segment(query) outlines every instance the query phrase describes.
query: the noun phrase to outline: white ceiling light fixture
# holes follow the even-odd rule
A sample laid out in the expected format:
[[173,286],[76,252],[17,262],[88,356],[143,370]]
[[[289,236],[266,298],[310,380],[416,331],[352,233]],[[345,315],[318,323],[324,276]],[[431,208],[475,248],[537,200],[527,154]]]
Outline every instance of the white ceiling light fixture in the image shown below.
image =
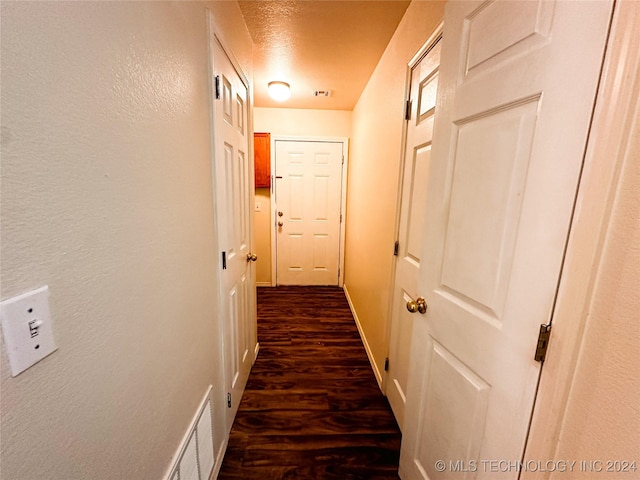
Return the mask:
[[273,81],[268,83],[268,88],[269,96],[274,100],[280,102],[284,101],[290,98],[291,95],[290,86],[288,83],[281,81]]

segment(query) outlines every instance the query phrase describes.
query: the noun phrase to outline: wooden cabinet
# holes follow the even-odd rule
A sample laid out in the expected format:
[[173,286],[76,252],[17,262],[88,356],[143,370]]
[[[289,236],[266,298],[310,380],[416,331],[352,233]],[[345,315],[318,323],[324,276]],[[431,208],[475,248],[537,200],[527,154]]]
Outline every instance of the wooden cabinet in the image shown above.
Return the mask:
[[255,174],[255,188],[270,188],[270,133],[254,133],[254,152]]

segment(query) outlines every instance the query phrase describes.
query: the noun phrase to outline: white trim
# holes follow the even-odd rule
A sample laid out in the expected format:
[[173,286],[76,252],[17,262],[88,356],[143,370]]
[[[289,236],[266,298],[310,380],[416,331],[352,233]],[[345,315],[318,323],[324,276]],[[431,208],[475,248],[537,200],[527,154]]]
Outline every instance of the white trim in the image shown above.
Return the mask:
[[349,294],[348,289],[346,284],[344,284],[343,289],[356,325],[357,327],[366,352],[374,374],[379,387],[384,394],[382,387],[383,377],[382,373],[378,368],[375,362],[373,354],[366,337],[353,303]]
[[349,152],[349,139],[345,137],[292,136],[288,135],[271,134],[271,173],[270,206],[271,258],[271,286],[277,286],[277,258],[276,217],[275,213],[276,209],[275,181],[276,159],[276,141],[283,141],[312,142],[337,143],[342,143],[342,148],[344,160],[342,167],[341,204],[340,209],[342,217],[342,222],[340,226],[339,265],[339,271],[338,286],[342,287],[344,283],[344,268],[345,254],[344,256],[346,233],[346,201],[347,179]]
[[256,282],[256,286],[259,287],[271,287],[273,286],[271,282]]
[[[409,100],[411,87],[411,78],[413,69],[433,47],[437,41],[441,39],[443,30],[443,22],[440,22],[428,39],[418,51],[407,65],[406,73],[404,98],[405,104]],[[394,239],[397,241],[399,237],[400,225],[403,183],[404,178],[403,174],[406,160],[406,157],[408,121],[403,117],[402,124],[402,138],[400,156],[401,159],[399,169],[396,204]],[[388,310],[386,319],[384,343],[385,347],[385,357],[389,359],[390,351],[391,331],[392,327],[394,303],[394,298],[397,264],[397,257],[392,263],[390,289],[390,300],[388,303]],[[387,382],[388,378],[386,370],[382,376],[381,388],[386,397]]]
[[229,438],[227,434],[223,440],[216,456],[215,461],[214,467],[210,476],[208,480],[214,480],[218,477],[224,458],[228,444]]
[[444,23],[442,20],[436,27],[433,32],[428,39],[408,63],[408,72],[410,78],[411,71],[423,58],[433,47],[438,40],[442,37]]
[[[210,155],[214,227],[215,271],[217,303],[217,326],[219,342],[218,355],[218,370],[216,377],[215,393],[216,399],[211,398],[211,407],[214,418],[221,415],[220,419],[213,422],[212,427],[214,434],[214,449],[216,448],[215,441],[221,441],[218,451],[211,478],[216,478],[220,469],[226,450],[229,438],[227,417],[229,413],[225,401],[215,401],[227,394],[227,387],[230,382],[226,377],[225,339],[224,310],[224,294],[222,290],[222,270],[220,252],[219,206],[216,197],[216,156],[215,83],[216,68],[215,45],[217,43],[230,62],[247,91],[247,149],[250,160],[254,157],[253,146],[253,87],[236,58],[226,44],[216,25],[215,17],[211,10],[207,8],[207,45],[210,108]],[[257,336],[256,298],[255,294],[250,301],[249,307],[253,312],[253,339],[256,343],[255,349],[256,355],[259,347]],[[253,214],[255,198],[253,194],[249,194],[249,230],[248,234],[251,241],[251,249],[253,252]],[[249,192],[253,191],[254,179],[254,168],[249,168]],[[255,269],[252,265],[250,269],[250,282],[255,285]]]
[[[615,3],[611,34],[608,40],[604,65],[582,173],[554,317],[549,349],[542,373],[524,459],[555,459],[578,358],[581,352],[584,329],[593,301],[593,290],[598,277],[605,241],[609,226],[610,214],[620,183],[620,172],[625,161],[633,161],[628,155],[627,150],[632,139],[631,133],[640,101],[640,51],[636,47],[640,42],[640,3],[623,1]],[[521,479],[549,479],[549,472],[523,472]]]
[[276,206],[275,201],[275,179],[276,181],[275,168],[276,164],[275,157],[275,145],[274,134],[270,134],[270,171],[271,175],[270,182],[270,204],[269,215],[270,233],[271,243],[270,241],[271,250],[270,254],[271,258],[271,286],[275,287],[277,283],[276,275],[277,271],[276,259],[277,260],[275,217]]
[[254,357],[252,361],[252,363],[256,363],[255,362],[258,356],[260,348],[260,344],[257,341],[254,350]]
[[[214,46],[216,29],[213,14],[210,10],[206,8],[207,16],[207,41],[208,81],[210,103],[209,107],[210,135],[210,155],[212,194],[212,206],[214,229],[214,243],[212,247],[215,251],[215,294],[218,298],[216,313],[217,330],[219,341],[217,352],[216,390],[220,390],[217,394],[222,394],[226,389],[224,347],[224,331],[221,312],[221,279],[220,274],[221,270],[220,257],[217,253],[220,249],[218,221],[218,214],[216,208],[216,201],[215,186],[216,182],[215,171],[215,148],[216,144],[215,135],[215,83]],[[214,430],[214,448],[219,448],[212,473],[216,478],[220,469],[225,454],[228,441],[228,435],[226,431],[226,423],[224,405],[221,407],[219,402],[212,399],[211,407],[214,417],[212,426]],[[220,446],[215,444],[221,438]],[[216,421],[215,414],[221,417]]]

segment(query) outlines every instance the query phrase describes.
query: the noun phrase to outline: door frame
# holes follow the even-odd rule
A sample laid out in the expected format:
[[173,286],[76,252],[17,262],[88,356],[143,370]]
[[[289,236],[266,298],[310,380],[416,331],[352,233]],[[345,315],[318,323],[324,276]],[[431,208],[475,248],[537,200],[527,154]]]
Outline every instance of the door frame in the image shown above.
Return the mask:
[[[637,27],[640,16],[640,5],[635,2],[614,2],[610,32],[607,42],[597,95],[573,215],[552,321],[553,326],[547,356],[543,366],[524,455],[524,460],[555,459],[577,364],[582,350],[583,337],[593,300],[593,293],[598,279],[610,221],[610,214],[620,187],[621,171],[625,161],[631,161],[626,151],[633,140],[630,134],[635,122],[635,110],[640,102],[640,50],[631,46],[640,44],[640,31]],[[522,472],[521,479],[549,479],[549,472]]]
[[340,225],[339,252],[339,265],[338,286],[342,289],[344,282],[344,263],[346,212],[346,198],[349,146],[349,139],[345,137],[326,137],[304,136],[294,136],[271,134],[271,150],[272,154],[270,160],[271,181],[270,196],[270,214],[271,250],[271,286],[276,286],[277,282],[277,243],[276,214],[275,216],[276,208],[275,171],[276,165],[276,141],[342,143],[344,161],[342,165],[341,180],[341,199],[340,210],[342,217],[342,221]]
[[[249,80],[237,59],[227,45],[216,25],[216,21],[212,11],[207,8],[207,49],[210,105],[209,107],[210,155],[212,190],[212,209],[214,224],[214,243],[212,247],[215,251],[215,283],[214,288],[217,301],[217,332],[219,340],[218,375],[211,391],[214,444],[214,466],[211,478],[216,477],[221,467],[228,443],[227,418],[229,414],[226,398],[228,379],[226,374],[227,368],[224,319],[225,315],[222,275],[222,261],[220,253],[220,236],[221,230],[219,209],[223,207],[218,205],[216,194],[216,132],[217,126],[215,118],[215,71],[217,59],[215,58],[215,42],[217,42],[235,70],[243,84],[247,89],[247,151],[250,159],[253,159],[253,84]],[[248,208],[250,249],[254,252],[253,229],[253,214],[255,197],[252,193],[254,182],[254,168],[248,168]],[[250,363],[254,363],[259,351],[259,344],[257,338],[257,310],[255,292],[250,298],[248,310],[252,316],[251,324],[252,330],[252,343],[256,345],[251,352],[253,356]],[[250,284],[255,285],[255,269],[252,265],[250,272]]]
[[[640,31],[636,28],[640,17],[640,5],[634,2],[616,2],[613,7],[611,27],[607,41],[588,140],[585,149],[584,159],[553,313],[551,317],[553,328],[548,353],[541,370],[539,384],[524,452],[524,460],[555,459],[579,357],[582,351],[584,333],[592,303],[610,224],[610,216],[620,185],[622,167],[630,160],[626,151],[633,140],[630,134],[634,126],[636,109],[640,104],[640,50],[630,47],[640,43]],[[521,473],[520,480],[548,479],[551,473],[543,471],[527,471]],[[402,153],[405,149],[406,125],[403,129]],[[386,373],[383,377],[383,392],[386,380]],[[391,275],[395,276],[395,264]]]
[[[406,68],[405,89],[404,96],[405,102],[409,101],[411,90],[411,83],[412,71],[429,51],[442,37],[444,24],[442,20],[432,32],[424,43],[408,63]],[[406,161],[406,157],[408,125],[408,120],[403,119],[402,137],[397,192],[394,234],[395,242],[399,237],[400,229],[403,178],[404,169]],[[394,310],[394,304],[393,299],[389,302],[385,328],[385,359],[389,359],[390,351],[391,334]],[[375,363],[376,362],[372,362],[374,373],[382,391],[385,397],[388,380],[388,369],[380,372]],[[392,298],[395,289],[395,284],[397,263],[394,259],[391,270],[390,285],[390,294]]]
[[[640,103],[640,50],[630,47],[640,43],[640,31],[636,28],[640,17],[640,5],[635,2],[614,2],[610,32],[607,42],[590,131],[585,150],[584,160],[553,314],[551,318],[553,326],[549,349],[541,373],[523,460],[555,459],[579,357],[581,353],[584,332],[593,300],[593,294],[598,278],[612,211],[621,180],[621,171],[628,158],[627,150],[632,140],[630,133],[634,126],[636,109]],[[540,480],[549,478],[550,472],[541,471],[521,473],[520,480]]]

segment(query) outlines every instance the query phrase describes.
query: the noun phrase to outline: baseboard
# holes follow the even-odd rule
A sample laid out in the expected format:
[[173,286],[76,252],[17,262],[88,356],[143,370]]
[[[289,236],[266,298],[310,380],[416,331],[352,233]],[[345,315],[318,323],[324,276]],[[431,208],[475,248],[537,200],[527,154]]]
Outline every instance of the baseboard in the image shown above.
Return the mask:
[[273,286],[271,282],[256,282],[256,286],[259,287],[271,287]]
[[376,379],[382,392],[383,377],[375,362],[373,354],[369,345],[365,334],[356,311],[352,301],[349,294],[348,289],[346,284],[344,284],[343,289],[353,316],[368,357],[370,363]]

